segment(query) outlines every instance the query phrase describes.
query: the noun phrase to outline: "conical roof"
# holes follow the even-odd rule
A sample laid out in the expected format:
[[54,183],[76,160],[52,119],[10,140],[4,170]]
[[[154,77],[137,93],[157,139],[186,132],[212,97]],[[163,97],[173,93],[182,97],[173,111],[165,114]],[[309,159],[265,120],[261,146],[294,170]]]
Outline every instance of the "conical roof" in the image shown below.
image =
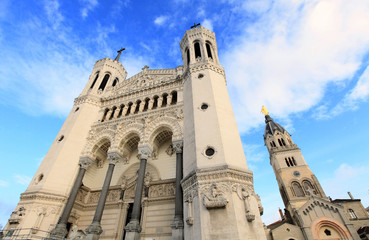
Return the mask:
[[265,131],[265,137],[268,134],[274,135],[275,131],[278,131],[282,133],[283,134],[286,130],[281,126],[277,123],[275,123],[273,119],[268,115],[266,115],[265,118],[265,124],[266,122]]

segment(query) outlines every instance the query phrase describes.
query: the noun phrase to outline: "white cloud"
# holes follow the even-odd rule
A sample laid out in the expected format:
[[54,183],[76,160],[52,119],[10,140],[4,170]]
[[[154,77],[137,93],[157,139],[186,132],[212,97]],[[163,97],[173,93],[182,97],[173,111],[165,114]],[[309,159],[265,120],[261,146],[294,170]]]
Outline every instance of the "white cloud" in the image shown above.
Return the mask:
[[30,183],[31,179],[31,177],[23,175],[19,175],[17,174],[13,176],[15,177],[14,178],[16,182],[22,185],[28,185]]
[[49,21],[52,25],[54,29],[54,30],[58,28],[64,19],[64,17],[59,10],[60,5],[58,1],[59,0],[46,0],[48,1],[44,1],[44,6],[46,13],[47,17]]
[[203,26],[208,29],[212,31],[213,31],[213,26],[212,21],[208,19],[204,19],[202,23],[202,27]]
[[368,188],[363,188],[363,185],[357,183],[365,183],[369,182],[369,176],[368,174],[369,170],[368,166],[355,165],[351,165],[347,163],[342,163],[338,168],[334,170],[333,176],[327,179],[323,179],[321,182],[327,196],[330,196],[337,199],[348,198],[347,192],[351,192],[355,198],[361,199],[364,206],[367,206],[369,203]]
[[326,87],[329,82],[335,84],[350,81],[360,66],[363,57],[369,49],[369,19],[367,15],[369,8],[369,2],[364,0],[356,0],[348,2],[344,0],[330,1],[313,1],[291,0],[289,1],[275,1],[272,6],[260,7],[260,13],[267,9],[269,10],[261,15],[256,23],[247,26],[242,36],[239,37],[222,58],[226,70],[228,85],[240,131],[245,132],[262,123],[263,119],[260,110],[262,105],[267,106],[273,116],[287,116],[291,114],[307,110],[318,104],[324,96]]
[[1,180],[0,181],[0,187],[4,187],[8,186],[9,183],[7,181]]
[[166,16],[162,15],[163,16],[156,17],[154,21],[155,24],[159,26],[161,26],[165,24],[169,18],[170,17]]
[[264,161],[268,159],[268,157],[266,154],[265,148],[263,145],[251,144],[245,144],[244,143],[243,148],[245,152],[246,159],[248,163],[251,162],[260,162]]
[[80,0],[81,3],[84,4],[84,5],[81,10],[81,15],[83,19],[84,19],[88,16],[89,12],[93,10],[98,4],[98,0]]

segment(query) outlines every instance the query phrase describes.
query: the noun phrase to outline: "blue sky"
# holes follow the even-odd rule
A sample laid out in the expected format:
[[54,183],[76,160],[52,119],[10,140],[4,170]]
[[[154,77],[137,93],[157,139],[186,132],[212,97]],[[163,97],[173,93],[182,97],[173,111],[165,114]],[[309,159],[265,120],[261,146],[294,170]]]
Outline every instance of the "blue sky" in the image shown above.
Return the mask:
[[155,68],[173,68],[182,64],[179,42],[185,31],[196,21],[216,33],[220,60],[226,71],[229,92],[243,143],[249,168],[254,172],[255,191],[260,195],[265,209],[263,219],[268,224],[278,219],[278,207],[283,207],[274,174],[269,163],[269,157],[263,142],[264,120],[260,110],[262,105],[267,106],[273,118],[289,131],[295,143],[301,148],[306,161],[320,181],[326,194],[334,198],[347,198],[346,191],[351,191],[354,196],[361,199],[365,207],[369,205],[369,169],[367,153],[367,138],[369,131],[366,122],[369,117],[369,31],[369,2],[365,0],[328,0],[324,1],[292,0],[275,1],[269,0],[231,1],[179,0],[168,1],[94,0],[63,1],[59,0],[31,1],[19,1],[1,0],[0,5],[0,68],[0,141],[1,170],[0,179],[0,224],[4,225],[53,141],[78,95],[86,83],[95,61],[107,57],[114,58],[119,47],[127,48],[120,59],[131,77],[145,65]]

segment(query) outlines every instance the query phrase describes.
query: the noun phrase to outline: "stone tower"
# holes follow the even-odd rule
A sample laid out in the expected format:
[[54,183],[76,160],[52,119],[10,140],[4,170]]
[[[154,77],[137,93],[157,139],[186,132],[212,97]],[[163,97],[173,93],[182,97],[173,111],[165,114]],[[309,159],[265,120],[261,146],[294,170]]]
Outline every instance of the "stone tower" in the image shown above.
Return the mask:
[[252,172],[248,170],[241,142],[227,90],[224,70],[219,62],[215,34],[204,27],[198,27],[187,31],[180,43],[182,54],[184,71],[183,75],[184,119],[184,154],[182,187],[184,192],[185,207],[184,211],[187,224],[184,230],[185,239],[265,239],[265,235],[260,217],[262,210],[260,200],[254,191]]
[[310,169],[303,156],[301,151],[293,141],[289,133],[269,116],[267,110],[263,107],[263,111],[265,115],[265,127],[264,142],[269,152],[270,162],[275,174],[281,196],[285,205],[285,215],[282,220],[268,226],[273,239],[304,239],[308,240],[319,239],[360,239],[348,217],[345,210],[341,205],[333,203],[326,196],[318,180]]
[[227,90],[224,70],[219,62],[215,34],[201,26],[187,31],[180,43],[184,65],[173,69],[150,69],[145,65],[141,72],[127,79],[127,72],[119,61],[123,48],[115,59],[106,58],[96,62],[85,88],[75,100],[73,108],[28,188],[23,194],[5,229],[11,237],[60,239],[64,238],[137,240],[142,239],[190,239],[266,239],[263,224],[260,217],[262,210],[260,199],[254,192],[252,171],[248,170]]

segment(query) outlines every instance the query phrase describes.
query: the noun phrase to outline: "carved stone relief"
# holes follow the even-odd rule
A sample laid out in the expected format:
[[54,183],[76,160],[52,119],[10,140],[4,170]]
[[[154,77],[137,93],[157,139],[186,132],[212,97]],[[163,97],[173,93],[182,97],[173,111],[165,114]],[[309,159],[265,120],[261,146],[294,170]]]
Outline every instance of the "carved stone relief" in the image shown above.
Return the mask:
[[149,197],[155,198],[158,197],[165,197],[174,196],[175,194],[175,184],[173,183],[168,183],[166,184],[162,184],[154,185],[150,186],[149,191]]
[[226,197],[227,189],[228,187],[224,184],[218,184],[214,183],[209,186],[202,187],[201,191],[203,203],[206,208],[208,209],[225,207],[227,205],[228,201]]

